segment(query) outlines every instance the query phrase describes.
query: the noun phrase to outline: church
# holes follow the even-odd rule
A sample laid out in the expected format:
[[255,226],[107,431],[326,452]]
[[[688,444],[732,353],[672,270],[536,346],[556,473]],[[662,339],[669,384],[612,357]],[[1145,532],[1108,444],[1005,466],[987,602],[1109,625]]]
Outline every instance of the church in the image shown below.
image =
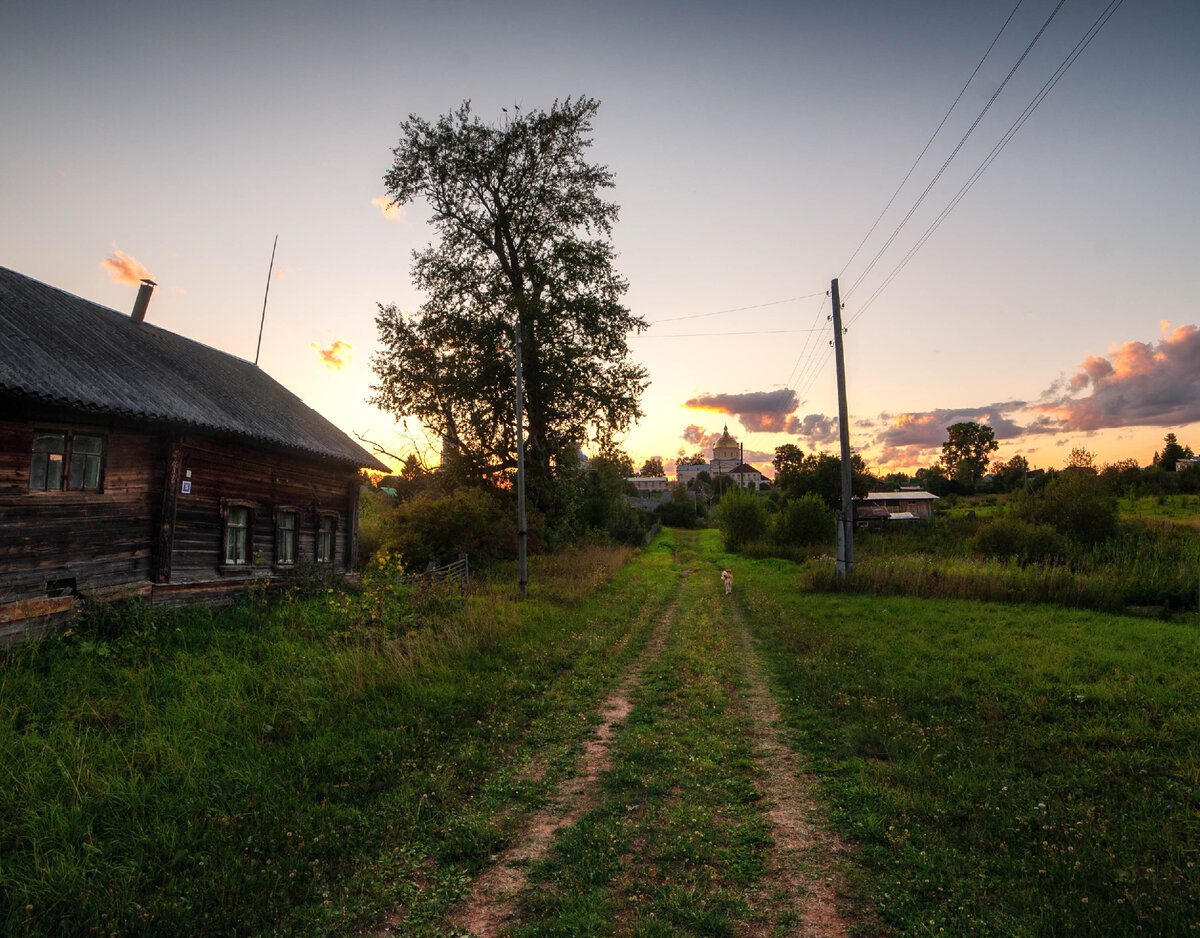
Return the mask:
[[720,437],[714,442],[712,459],[708,464],[677,466],[677,484],[684,485],[694,480],[702,472],[707,472],[715,480],[718,476],[727,475],[733,477],[740,486],[756,488],[764,478],[759,471],[744,463],[742,456],[742,446],[730,435],[726,424]]

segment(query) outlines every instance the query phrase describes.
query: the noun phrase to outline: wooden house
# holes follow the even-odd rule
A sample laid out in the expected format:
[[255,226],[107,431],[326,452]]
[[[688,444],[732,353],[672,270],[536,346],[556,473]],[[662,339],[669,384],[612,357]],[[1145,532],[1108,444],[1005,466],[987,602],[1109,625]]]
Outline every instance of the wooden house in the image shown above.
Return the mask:
[[891,520],[932,520],[935,503],[939,500],[938,496],[914,487],[903,487],[897,492],[878,492],[868,494],[864,499],[856,500],[855,516],[864,520],[875,520],[869,514],[870,510],[880,507],[886,510]]
[[143,321],[153,283],[145,282],[131,317],[0,267],[0,645],[70,615],[80,597],[143,596],[155,605],[220,601],[265,578],[286,577],[302,563],[315,563],[349,573],[355,565],[360,467],[386,468],[347,436],[253,364]]

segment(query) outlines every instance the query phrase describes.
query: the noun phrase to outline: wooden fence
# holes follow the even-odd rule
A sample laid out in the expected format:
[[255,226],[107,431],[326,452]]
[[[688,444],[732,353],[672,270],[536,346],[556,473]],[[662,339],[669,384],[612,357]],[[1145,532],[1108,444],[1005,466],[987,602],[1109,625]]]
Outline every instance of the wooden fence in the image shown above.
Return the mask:
[[413,581],[423,583],[455,583],[468,584],[470,580],[469,562],[467,554],[461,553],[457,560],[449,564],[438,567],[431,565],[419,575],[418,573],[405,578]]

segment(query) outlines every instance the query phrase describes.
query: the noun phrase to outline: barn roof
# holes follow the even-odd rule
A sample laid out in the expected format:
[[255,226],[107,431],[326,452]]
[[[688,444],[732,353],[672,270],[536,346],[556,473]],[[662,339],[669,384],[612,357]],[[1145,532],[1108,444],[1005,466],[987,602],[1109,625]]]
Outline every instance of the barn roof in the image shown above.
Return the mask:
[[322,416],[252,363],[186,338],[4,268],[0,269],[0,390],[89,411],[137,419],[182,424],[199,429],[232,434],[352,465],[387,470],[382,464]]
[[873,492],[865,496],[866,500],[873,501],[924,501],[939,500],[938,496],[925,491],[903,490],[896,492]]

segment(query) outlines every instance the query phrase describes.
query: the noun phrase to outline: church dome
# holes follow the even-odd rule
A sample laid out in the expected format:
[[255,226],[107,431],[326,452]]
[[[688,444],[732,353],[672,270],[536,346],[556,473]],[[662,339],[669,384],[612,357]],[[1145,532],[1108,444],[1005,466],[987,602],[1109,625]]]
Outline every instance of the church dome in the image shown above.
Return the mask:
[[723,430],[722,436],[713,444],[714,448],[736,448],[738,445],[736,440],[729,434],[727,424]]

